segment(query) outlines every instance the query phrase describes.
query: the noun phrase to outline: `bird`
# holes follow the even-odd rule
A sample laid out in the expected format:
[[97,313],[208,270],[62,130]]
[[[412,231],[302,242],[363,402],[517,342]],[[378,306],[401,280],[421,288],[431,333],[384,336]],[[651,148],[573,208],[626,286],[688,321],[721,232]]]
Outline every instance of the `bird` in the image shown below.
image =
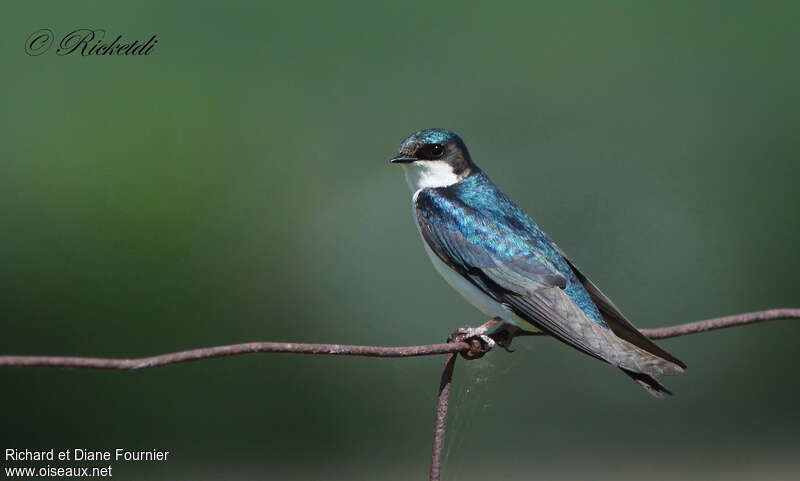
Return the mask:
[[[657,380],[656,376],[682,374],[687,367],[684,363],[657,345],[632,325],[615,305],[542,230],[538,224],[497,187],[472,159],[463,140],[456,134],[446,129],[433,128],[416,131],[405,138],[390,163],[402,166],[412,195],[413,216],[425,249],[435,268],[446,282],[483,313],[500,320],[500,326],[509,333],[542,332],[588,355],[618,368],[653,396],[660,398],[673,393]],[[492,344],[487,335],[488,328],[468,330],[470,336],[480,336]]]

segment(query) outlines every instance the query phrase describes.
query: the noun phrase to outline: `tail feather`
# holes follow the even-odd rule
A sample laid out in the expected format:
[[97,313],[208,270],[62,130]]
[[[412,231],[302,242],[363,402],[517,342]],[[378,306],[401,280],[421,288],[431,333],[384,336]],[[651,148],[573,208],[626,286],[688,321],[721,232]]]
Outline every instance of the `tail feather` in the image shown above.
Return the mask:
[[620,368],[623,372],[635,381],[650,394],[657,398],[662,398],[666,395],[672,395],[671,391],[661,384],[653,377],[647,374],[640,373],[623,368]]

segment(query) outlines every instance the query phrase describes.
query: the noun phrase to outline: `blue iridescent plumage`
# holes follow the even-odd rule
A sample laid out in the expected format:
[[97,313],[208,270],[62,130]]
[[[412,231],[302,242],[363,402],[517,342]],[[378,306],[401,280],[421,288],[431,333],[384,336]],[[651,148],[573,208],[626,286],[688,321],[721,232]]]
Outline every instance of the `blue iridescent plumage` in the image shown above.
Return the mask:
[[428,129],[424,129],[411,134],[403,140],[401,144],[405,144],[412,140],[415,142],[428,143],[444,143],[452,141],[457,142],[460,146],[464,146],[463,141],[455,134],[445,129],[435,128]]
[[483,250],[486,255],[497,261],[512,263],[524,262],[528,264],[527,270],[535,269],[539,272],[555,274],[566,280],[564,291],[592,321],[606,325],[597,307],[567,262],[552,241],[531,218],[498,189],[482,171],[475,168],[472,173],[456,184],[434,189],[427,189],[417,197],[417,206],[421,215],[440,228],[449,229],[464,236],[466,242]]

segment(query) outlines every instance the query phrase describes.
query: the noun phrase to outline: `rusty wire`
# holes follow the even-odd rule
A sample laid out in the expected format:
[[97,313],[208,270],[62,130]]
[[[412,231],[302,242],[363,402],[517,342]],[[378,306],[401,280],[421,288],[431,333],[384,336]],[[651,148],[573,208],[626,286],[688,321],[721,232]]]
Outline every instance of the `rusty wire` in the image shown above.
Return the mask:
[[[342,356],[384,357],[403,358],[447,354],[438,389],[434,426],[434,432],[429,481],[439,481],[441,472],[441,458],[445,441],[447,412],[453,372],[458,353],[467,359],[474,359],[483,355],[490,348],[476,339],[435,344],[411,346],[375,346],[273,342],[251,342],[194,349],[137,358],[109,358],[41,355],[0,355],[0,367],[49,367],[130,370],[150,368],[191,361],[257,353],[283,353]],[[653,339],[662,339],[726,328],[790,318],[800,318],[800,309],[785,308],[751,312],[652,329],[641,329],[642,333]],[[495,322],[490,320],[485,325]]]

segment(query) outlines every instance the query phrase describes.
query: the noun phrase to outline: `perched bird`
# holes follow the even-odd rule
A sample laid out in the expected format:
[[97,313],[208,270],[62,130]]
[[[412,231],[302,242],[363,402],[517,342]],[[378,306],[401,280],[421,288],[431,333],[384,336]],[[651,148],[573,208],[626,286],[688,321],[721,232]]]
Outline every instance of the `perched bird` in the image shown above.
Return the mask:
[[[445,129],[426,129],[415,132],[402,141],[398,153],[390,162],[403,166],[411,192],[415,220],[426,250],[435,267],[448,283],[483,313],[502,319],[504,328],[509,330],[542,331],[582,352],[617,367],[657,398],[672,393],[652,376],[683,373],[685,364],[659,347],[634,327],[614,304],[594,285],[528,215],[507,197],[472,160],[464,143],[459,136]],[[485,336],[486,331],[472,333]]]

